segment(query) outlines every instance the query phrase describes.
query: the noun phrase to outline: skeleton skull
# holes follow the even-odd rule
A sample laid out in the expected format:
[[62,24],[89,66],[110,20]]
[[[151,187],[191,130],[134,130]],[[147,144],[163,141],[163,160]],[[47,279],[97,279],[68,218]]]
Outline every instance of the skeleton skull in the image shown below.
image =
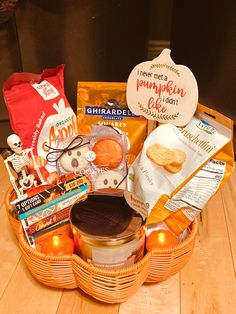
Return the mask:
[[11,134],[7,139],[7,143],[14,153],[19,154],[23,153],[22,152],[22,143],[19,137],[15,134]]

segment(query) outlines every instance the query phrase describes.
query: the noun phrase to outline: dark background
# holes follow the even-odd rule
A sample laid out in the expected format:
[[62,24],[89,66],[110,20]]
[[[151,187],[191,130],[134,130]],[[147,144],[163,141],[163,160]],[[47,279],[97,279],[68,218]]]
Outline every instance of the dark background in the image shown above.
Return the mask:
[[[14,15],[5,22],[0,24],[0,85],[14,71],[24,71],[40,73],[45,67],[53,67],[62,63],[66,64],[65,73],[65,86],[66,94],[74,110],[76,109],[76,86],[78,80],[105,81],[126,81],[131,70],[138,63],[146,60],[152,55],[156,56],[160,50],[166,47],[171,47],[172,57],[177,64],[184,64],[192,70],[198,82],[200,102],[230,117],[236,122],[235,92],[236,76],[236,64],[235,60],[236,52],[236,1],[227,1],[147,0],[63,0],[53,1],[31,0],[20,0],[18,4]],[[0,95],[0,148],[6,146],[6,137],[11,133],[8,115],[1,92]],[[1,4],[6,1],[0,0],[0,23],[2,15]]]
[[[20,0],[14,15],[6,22],[0,25],[0,84],[13,72],[22,71],[40,73],[44,68],[57,66],[62,63],[66,65],[65,72],[65,88],[67,97],[74,110],[76,109],[76,89],[78,80],[103,81],[127,81],[128,76],[134,66],[146,59],[146,49],[149,13],[149,1],[135,0],[56,0],[52,1],[32,0]],[[0,128],[1,136],[0,147],[6,146],[6,138],[11,132],[9,127],[8,114],[1,93],[0,98]]]
[[172,56],[176,63],[187,65],[193,72],[197,80],[199,89],[199,101],[217,110],[232,118],[236,124],[236,21],[236,1],[191,1],[181,0],[173,2],[171,43]]

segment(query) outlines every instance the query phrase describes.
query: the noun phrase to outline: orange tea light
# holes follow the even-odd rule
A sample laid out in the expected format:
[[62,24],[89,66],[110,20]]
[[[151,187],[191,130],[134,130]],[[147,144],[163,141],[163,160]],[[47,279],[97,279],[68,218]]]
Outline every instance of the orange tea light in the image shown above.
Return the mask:
[[69,236],[63,235],[53,235],[53,236],[47,239],[45,239],[45,242],[41,243],[40,248],[40,252],[45,254],[52,255],[60,255],[73,254],[74,250],[74,242]]
[[160,230],[155,230],[150,233],[146,240],[146,246],[147,250],[165,248],[169,248],[179,243],[179,241],[178,237],[171,232],[171,231],[163,229],[158,229]]

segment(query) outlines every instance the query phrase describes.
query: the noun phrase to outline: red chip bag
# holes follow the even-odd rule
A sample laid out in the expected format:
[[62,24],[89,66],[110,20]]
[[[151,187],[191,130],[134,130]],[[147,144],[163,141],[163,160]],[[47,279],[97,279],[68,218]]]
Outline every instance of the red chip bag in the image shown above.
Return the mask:
[[[50,147],[56,147],[56,142],[61,139],[77,135],[77,122],[76,117],[66,98],[64,91],[64,64],[55,68],[45,69],[42,74],[24,73],[14,73],[3,83],[3,93],[9,114],[11,126],[13,130],[20,138],[23,144],[23,149],[32,147],[35,155],[39,155],[46,159],[46,155],[50,151]],[[47,171],[52,172],[56,168],[46,164]]]

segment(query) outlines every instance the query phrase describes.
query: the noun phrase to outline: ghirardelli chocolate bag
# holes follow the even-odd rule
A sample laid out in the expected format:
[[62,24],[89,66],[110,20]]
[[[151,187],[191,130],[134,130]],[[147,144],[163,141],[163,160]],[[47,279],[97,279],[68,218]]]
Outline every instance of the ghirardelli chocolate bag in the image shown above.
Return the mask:
[[147,134],[147,119],[143,117],[134,115],[127,106],[126,97],[126,83],[122,82],[78,82],[77,89],[77,105],[78,127],[78,133],[85,135],[89,135],[93,125],[97,124],[100,125],[109,125],[127,136],[128,143],[127,160],[129,165],[132,163],[141,150]]
[[[64,64],[54,68],[46,69],[40,74],[28,73],[24,72],[20,73],[13,73],[4,83],[3,88],[3,92],[10,119],[11,126],[13,130],[20,138],[23,144],[23,149],[32,147],[35,155],[38,155],[46,159],[46,155],[50,152],[51,148],[55,148],[58,140],[70,137],[77,135],[77,122],[76,117],[66,98],[64,91]],[[56,169],[49,165],[45,166],[50,173]]]

